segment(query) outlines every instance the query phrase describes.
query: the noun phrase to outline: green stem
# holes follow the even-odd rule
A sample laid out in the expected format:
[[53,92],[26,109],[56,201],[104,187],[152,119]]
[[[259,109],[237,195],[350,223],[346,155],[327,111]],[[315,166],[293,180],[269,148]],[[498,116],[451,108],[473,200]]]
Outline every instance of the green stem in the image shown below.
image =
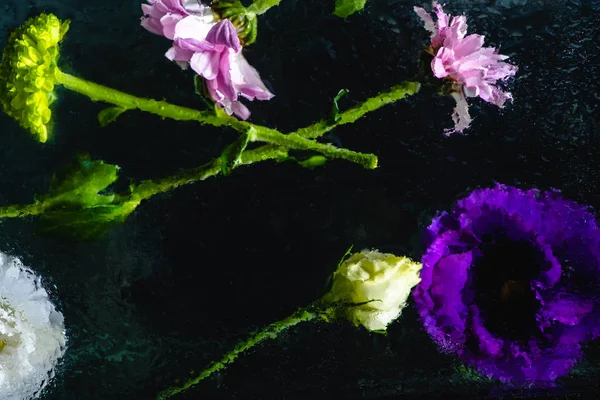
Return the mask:
[[[403,82],[392,89],[367,100],[363,103],[339,114],[339,119],[335,122],[329,119],[325,119],[287,135],[266,127],[259,126],[225,115],[217,116],[210,114],[206,122],[229,126],[241,132],[251,131],[254,139],[259,138],[273,144],[264,145],[252,150],[245,150],[237,167],[267,160],[282,159],[288,156],[288,148],[317,151],[329,157],[341,157],[370,168],[375,168],[377,160],[373,155],[357,153],[316,142],[308,142],[304,139],[315,139],[338,126],[353,122],[367,113],[398,100],[418,92],[420,85],[415,82]],[[61,82],[69,88],[98,100],[108,101],[123,107],[137,108],[171,118],[183,120],[199,120],[208,113],[171,105],[165,102],[142,99],[62,73],[59,73]],[[155,181],[148,180],[134,186],[131,194],[118,197],[115,202],[133,201],[138,202],[187,184],[203,180],[220,174],[222,170],[220,159],[216,158],[200,167],[189,169],[183,169],[173,176]],[[0,218],[17,218],[42,214],[47,207],[42,201],[26,205],[12,205],[0,207]]]
[[204,124],[209,124],[215,126],[229,126],[240,132],[246,132],[251,131],[251,141],[260,141],[297,150],[310,150],[321,153],[330,158],[338,158],[355,162],[366,168],[372,169],[377,167],[377,159],[375,155],[358,153],[350,150],[337,148],[331,145],[319,143],[296,135],[286,135],[276,130],[242,121],[232,117],[216,115],[212,113],[178,106],[162,101],[141,98],[122,92],[58,71],[56,75],[56,81],[69,89],[89,97],[95,101],[104,101],[128,109],[137,109],[155,114],[165,118],[171,118],[177,120],[194,120]]
[[[317,138],[340,125],[353,122],[368,112],[374,111],[383,106],[399,100],[407,96],[416,94],[420,88],[420,84],[416,82],[403,82],[389,90],[367,100],[363,103],[339,114],[337,123],[330,120],[322,120],[308,127],[302,128],[288,135],[310,138]],[[146,181],[134,188],[134,196],[141,200],[146,199],[156,194],[168,191],[182,185],[206,179],[221,173],[221,167],[218,159],[213,159],[212,161],[198,168],[183,170],[176,175],[157,181]],[[276,145],[268,144],[252,150],[247,150],[242,153],[242,158],[239,166],[272,159],[280,159],[287,156],[287,150]],[[232,118],[228,125],[239,131],[247,130],[253,128],[261,130],[267,137],[269,128],[261,127]]]
[[374,111],[384,106],[395,102],[408,96],[418,93],[421,85],[417,82],[405,81],[388,90],[368,99],[362,103],[339,114],[339,118],[336,122],[330,119],[323,119],[312,125],[297,130],[293,133],[305,138],[312,139],[320,137],[338,126],[345,124],[353,123],[367,113]]
[[[221,171],[221,165],[219,157],[199,167],[190,169],[183,169],[175,175],[155,181],[148,180],[143,182],[138,185],[133,187],[131,199],[141,201],[149,198],[155,195],[169,191],[183,185],[203,180],[218,175]],[[253,150],[247,150],[242,153],[240,163],[234,167],[236,168],[242,165],[247,165],[263,161],[275,159],[281,159],[288,156],[287,149],[276,146],[263,146]],[[123,196],[127,198],[130,196]]]
[[343,148],[337,148],[330,144],[323,144],[310,139],[305,138],[295,133],[284,135],[274,130],[261,129],[254,132],[256,139],[251,139],[251,141],[260,141],[297,150],[306,150],[319,152],[329,158],[339,158],[356,163],[367,169],[373,169],[377,167],[378,158],[372,154],[365,154],[353,151]]
[[228,120],[220,117],[211,112],[205,111],[199,111],[194,109],[173,105],[168,102],[142,98],[135,96],[101,85],[85,80],[57,70],[55,78],[56,82],[71,90],[84,95],[95,101],[102,101],[113,104],[128,110],[136,109],[155,114],[164,118],[169,118],[181,121],[197,121],[203,124],[209,124],[215,126],[219,126],[228,125]]
[[327,310],[323,311],[316,310],[316,307],[309,307],[300,309],[290,316],[282,320],[269,325],[243,342],[239,343],[234,349],[226,354],[218,361],[212,363],[205,369],[196,376],[187,380],[183,385],[167,388],[158,395],[157,400],[163,400],[169,398],[176,394],[186,390],[218,371],[224,368],[231,363],[242,353],[262,342],[268,339],[274,339],[282,332],[291,327],[299,323],[313,320],[320,317],[327,318]]
[[253,13],[257,15],[260,15],[264,13],[274,6],[278,6],[281,0],[255,0],[247,9],[248,12]]

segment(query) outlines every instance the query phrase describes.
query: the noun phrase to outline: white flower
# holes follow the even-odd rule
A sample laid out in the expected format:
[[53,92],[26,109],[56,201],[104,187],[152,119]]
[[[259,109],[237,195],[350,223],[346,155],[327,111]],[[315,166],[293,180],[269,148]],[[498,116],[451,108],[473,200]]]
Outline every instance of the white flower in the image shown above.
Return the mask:
[[57,311],[49,298],[48,293],[41,285],[41,278],[30,269],[22,265],[21,261],[0,252],[0,400],[21,400],[37,398],[54,374],[54,368],[59,358],[63,355],[66,348],[66,339],[63,314]]
[[[406,302],[412,288],[420,282],[419,272],[422,265],[404,257],[381,253],[376,250],[363,250],[362,252],[353,254],[340,265],[333,275],[332,287],[329,293],[324,296],[323,301],[330,304],[350,303],[349,307],[344,308],[345,317],[357,326],[361,325],[371,331],[385,331],[389,323],[398,318]],[[359,304],[354,307],[350,304]]]

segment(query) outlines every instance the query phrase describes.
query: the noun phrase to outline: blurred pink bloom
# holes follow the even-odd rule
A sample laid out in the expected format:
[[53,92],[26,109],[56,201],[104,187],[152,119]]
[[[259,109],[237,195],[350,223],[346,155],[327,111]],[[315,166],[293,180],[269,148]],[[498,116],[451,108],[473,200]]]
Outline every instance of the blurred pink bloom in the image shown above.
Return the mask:
[[241,54],[242,48],[234,26],[229,20],[224,19],[217,23],[211,8],[200,5],[196,0],[148,0],[150,5],[141,5],[146,16],[142,20],[142,26],[153,33],[165,36],[173,41],[173,45],[165,55],[169,60],[174,61],[184,69],[190,66],[195,72],[206,80],[207,88],[212,99],[226,110],[229,115],[234,114],[242,119],[247,119],[250,115],[249,109],[238,100],[238,95],[250,100],[268,100],[275,97],[264,85],[258,73]]
[[517,66],[502,62],[509,57],[499,54],[494,47],[482,47],[484,43],[484,36],[475,34],[465,36],[467,31],[466,16],[453,16],[445,14],[440,4],[434,1],[433,6],[437,19],[437,24],[433,19],[423,8],[414,6],[414,10],[423,21],[426,29],[431,33],[431,46],[428,51],[435,57],[430,64],[435,77],[449,79],[454,82],[453,88],[456,93],[452,94],[457,103],[453,116],[455,127],[444,132],[448,136],[455,132],[461,132],[469,127],[472,120],[468,112],[466,97],[478,97],[503,109],[506,100],[512,100],[512,95],[499,89],[495,84],[498,80],[506,80],[517,72]]

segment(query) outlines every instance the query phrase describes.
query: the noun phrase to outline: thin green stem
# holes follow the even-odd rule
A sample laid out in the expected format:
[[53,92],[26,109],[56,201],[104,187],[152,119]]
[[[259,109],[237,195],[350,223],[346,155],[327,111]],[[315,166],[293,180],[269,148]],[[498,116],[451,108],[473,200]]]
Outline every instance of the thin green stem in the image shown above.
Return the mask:
[[305,138],[312,139],[320,137],[326,133],[341,125],[352,123],[368,113],[376,110],[386,105],[393,103],[406,97],[418,93],[421,85],[417,82],[405,81],[388,90],[368,99],[362,103],[339,114],[337,121],[333,121],[330,119],[324,119],[307,127],[296,130],[294,133]]
[[255,0],[247,9],[248,12],[253,13],[257,15],[260,15],[264,13],[274,6],[278,6],[281,0]]
[[215,126],[220,126],[227,125],[228,121],[208,111],[201,111],[189,108],[173,105],[167,102],[137,97],[102,85],[91,82],[57,70],[56,77],[56,82],[71,90],[84,95],[95,101],[102,101],[113,104],[128,110],[136,109],[155,114],[164,118],[169,118],[181,121],[197,121],[203,124],[207,124]]
[[[183,185],[203,180],[217,175],[221,173],[221,166],[219,158],[215,158],[209,162],[199,167],[190,169],[182,169],[177,174],[155,181],[145,181],[134,187],[130,196],[124,196],[124,198],[130,197],[135,200],[145,200],[157,194],[169,191]],[[236,167],[243,165],[247,165],[268,160],[279,159],[285,158],[288,154],[286,149],[275,146],[263,146],[256,149],[243,151],[240,162]]]
[[377,167],[378,158],[372,154],[365,154],[353,151],[343,148],[337,148],[330,144],[323,144],[310,139],[305,138],[297,134],[293,133],[285,135],[273,130],[261,130],[255,132],[256,140],[296,150],[307,150],[319,152],[329,158],[335,158],[344,159],[358,164],[367,169],[373,169]]
[[269,325],[246,340],[240,343],[231,351],[227,353],[218,361],[211,363],[209,366],[194,377],[189,379],[181,385],[168,388],[160,393],[157,398],[159,400],[167,399],[178,393],[186,390],[220,370],[225,368],[229,364],[233,362],[240,354],[268,339],[274,339],[282,332],[302,322],[310,321],[320,317],[326,318],[327,311],[319,311],[314,307],[306,307],[308,308],[300,309],[287,318]]

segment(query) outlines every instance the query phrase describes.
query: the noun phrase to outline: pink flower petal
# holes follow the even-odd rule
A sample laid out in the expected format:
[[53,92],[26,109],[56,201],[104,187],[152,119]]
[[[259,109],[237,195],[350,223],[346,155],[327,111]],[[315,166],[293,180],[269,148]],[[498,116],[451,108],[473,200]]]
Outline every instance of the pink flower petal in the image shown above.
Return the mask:
[[437,78],[443,78],[447,76],[451,73],[451,68],[450,70],[451,62],[454,57],[453,50],[443,47],[441,47],[431,63],[432,70],[434,74]]
[[210,8],[203,5],[202,4],[199,0],[178,0],[176,1],[181,2],[182,6],[183,9],[190,14],[198,14],[202,15],[206,13]]
[[412,8],[419,17],[420,17],[424,24],[424,28],[431,33],[432,37],[438,34],[438,31],[436,26],[431,16],[426,10],[421,7],[416,7],[416,6]]
[[179,0],[149,0],[147,4],[142,4],[141,7],[143,14],[142,22],[141,25],[146,29],[152,33],[166,36],[167,38],[172,39],[173,37],[173,27],[177,22],[188,15],[186,11],[181,5]]
[[218,90],[228,99],[232,102],[237,101],[237,90],[235,89],[231,74],[231,64],[232,50],[228,50],[223,52],[220,58],[219,67],[219,73],[217,79],[218,85]]
[[194,54],[194,52],[190,50],[182,48],[174,44],[167,52],[164,56],[171,61],[180,62],[189,62]]
[[468,109],[468,104],[462,92],[454,92],[450,94],[456,100],[456,106],[452,115],[452,118],[454,122],[454,129],[446,129],[443,133],[447,136],[457,132],[461,133],[471,125],[472,119],[470,116]]
[[175,35],[175,29],[177,24],[181,21],[183,17],[179,15],[173,14],[167,14],[160,19],[163,30],[163,35],[168,39],[173,40]]
[[177,38],[174,40],[174,44],[180,47],[194,52],[215,51],[215,47],[210,43],[204,40],[198,40],[190,38],[185,39]]
[[444,45],[446,45],[446,40],[450,40],[451,42],[455,43],[461,40],[465,37],[467,31],[466,16],[454,16],[450,21],[450,23],[446,31],[446,38],[444,41]]
[[223,19],[211,28],[206,37],[207,41],[217,46],[221,46],[226,47],[232,49],[237,52],[241,49],[241,45],[235,28],[231,22],[227,19]]
[[176,12],[185,13],[185,9],[183,8],[181,4],[181,0],[159,0],[158,3],[163,3],[166,8],[170,11],[172,12]]
[[261,100],[269,100],[275,96],[266,88],[266,87],[262,81],[257,70],[250,65],[240,52],[233,56],[231,66],[231,72],[232,80],[238,92],[246,98],[252,100],[255,98]]
[[151,18],[142,18],[141,21],[141,26],[150,32],[157,35],[163,35],[162,32],[162,27],[159,22],[156,22],[156,20]]
[[206,86],[210,96],[216,103],[223,105],[224,99],[224,97],[222,93],[218,91],[218,83],[216,79],[210,81],[206,81]]
[[189,16],[184,18],[178,22],[175,28],[174,37],[184,39],[194,39],[198,41],[204,40],[207,36],[213,25],[213,24],[204,19],[198,18],[193,16]]
[[513,99],[512,94],[508,92],[504,92],[494,86],[492,86],[492,92],[489,101],[497,106],[501,108],[503,108],[506,101],[512,101]]
[[437,1],[433,1],[432,6],[437,18],[437,23],[438,31],[447,27],[449,23],[450,17],[450,16],[443,11],[442,7]]
[[473,34],[468,36],[458,43],[453,47],[456,59],[459,59],[467,56],[481,49],[484,43],[484,36],[480,35]]
[[251,114],[249,110],[245,105],[238,101],[235,101],[231,106],[233,113],[241,119],[244,120],[248,119],[250,115]]
[[210,80],[216,79],[219,73],[219,67],[220,53],[207,51],[201,52],[194,53],[190,60],[190,65],[193,70],[199,75],[204,77],[205,79]]

